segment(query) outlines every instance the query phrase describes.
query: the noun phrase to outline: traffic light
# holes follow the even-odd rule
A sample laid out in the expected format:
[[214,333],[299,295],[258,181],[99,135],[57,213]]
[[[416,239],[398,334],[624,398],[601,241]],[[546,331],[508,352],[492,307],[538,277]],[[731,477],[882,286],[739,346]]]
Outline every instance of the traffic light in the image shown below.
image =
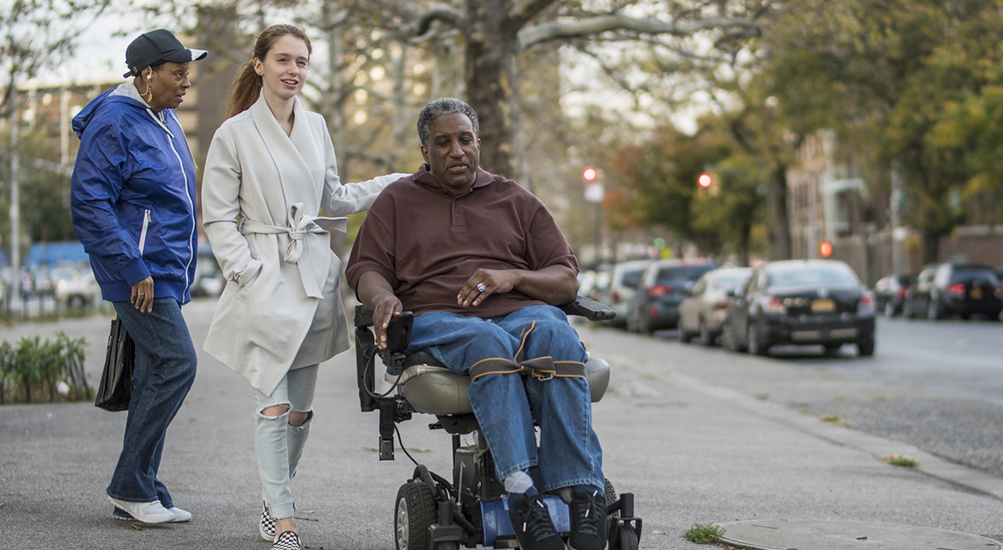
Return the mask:
[[833,248],[832,244],[827,241],[821,243],[819,248],[821,256],[824,258],[829,258],[833,252]]
[[706,173],[702,173],[698,178],[698,182],[699,186],[706,189],[710,187],[713,183],[713,179],[710,174]]
[[596,179],[598,175],[597,170],[591,167],[589,167],[584,170],[583,175],[584,180],[588,182],[592,182]]

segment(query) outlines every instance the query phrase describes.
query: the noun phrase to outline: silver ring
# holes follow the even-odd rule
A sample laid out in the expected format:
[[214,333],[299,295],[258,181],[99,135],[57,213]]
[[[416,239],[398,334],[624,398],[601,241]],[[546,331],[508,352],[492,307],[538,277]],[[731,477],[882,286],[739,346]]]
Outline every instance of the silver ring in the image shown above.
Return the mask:
[[483,293],[486,289],[486,286],[482,283],[478,283],[476,286],[479,292]]
[[137,296],[143,296],[146,294],[141,292],[137,294],[139,295]]

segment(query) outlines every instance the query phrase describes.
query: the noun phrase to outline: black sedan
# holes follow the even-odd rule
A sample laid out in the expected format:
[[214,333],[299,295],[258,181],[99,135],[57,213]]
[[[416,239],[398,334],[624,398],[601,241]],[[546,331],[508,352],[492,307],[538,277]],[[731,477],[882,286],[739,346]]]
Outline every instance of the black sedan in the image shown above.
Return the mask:
[[875,345],[875,303],[873,294],[863,287],[850,267],[843,262],[831,260],[791,260],[765,263],[757,267],[727,311],[722,339],[724,346],[733,351],[748,350],[751,354],[766,355],[771,347],[781,345],[823,345],[830,354],[846,343],[856,344],[860,356],[873,356]]

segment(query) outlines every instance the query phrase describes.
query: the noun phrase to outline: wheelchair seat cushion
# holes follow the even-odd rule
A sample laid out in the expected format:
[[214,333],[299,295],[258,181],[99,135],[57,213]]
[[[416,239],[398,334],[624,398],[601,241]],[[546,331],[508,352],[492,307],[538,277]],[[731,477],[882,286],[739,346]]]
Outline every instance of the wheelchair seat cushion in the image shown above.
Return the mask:
[[[430,362],[415,357],[424,353],[419,353],[409,357],[406,363],[407,367],[397,380],[398,386],[402,394],[415,411],[441,416],[473,413],[467,394],[471,380],[469,376],[457,374],[446,368],[428,354],[424,354]],[[609,380],[609,366],[606,361],[596,358],[590,358],[585,365],[591,400],[596,403],[602,398],[608,386]],[[387,380],[392,383],[395,377],[387,375]]]

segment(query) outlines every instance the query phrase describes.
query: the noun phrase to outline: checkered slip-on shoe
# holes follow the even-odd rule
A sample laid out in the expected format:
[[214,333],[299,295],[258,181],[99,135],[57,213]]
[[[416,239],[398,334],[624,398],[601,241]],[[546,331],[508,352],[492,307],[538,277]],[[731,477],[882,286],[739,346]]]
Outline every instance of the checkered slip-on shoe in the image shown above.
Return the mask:
[[276,520],[270,516],[266,503],[263,500],[263,508],[259,525],[259,532],[264,541],[273,542],[276,540]]
[[296,532],[290,531],[285,531],[276,538],[271,550],[301,550],[301,545],[300,540]]

